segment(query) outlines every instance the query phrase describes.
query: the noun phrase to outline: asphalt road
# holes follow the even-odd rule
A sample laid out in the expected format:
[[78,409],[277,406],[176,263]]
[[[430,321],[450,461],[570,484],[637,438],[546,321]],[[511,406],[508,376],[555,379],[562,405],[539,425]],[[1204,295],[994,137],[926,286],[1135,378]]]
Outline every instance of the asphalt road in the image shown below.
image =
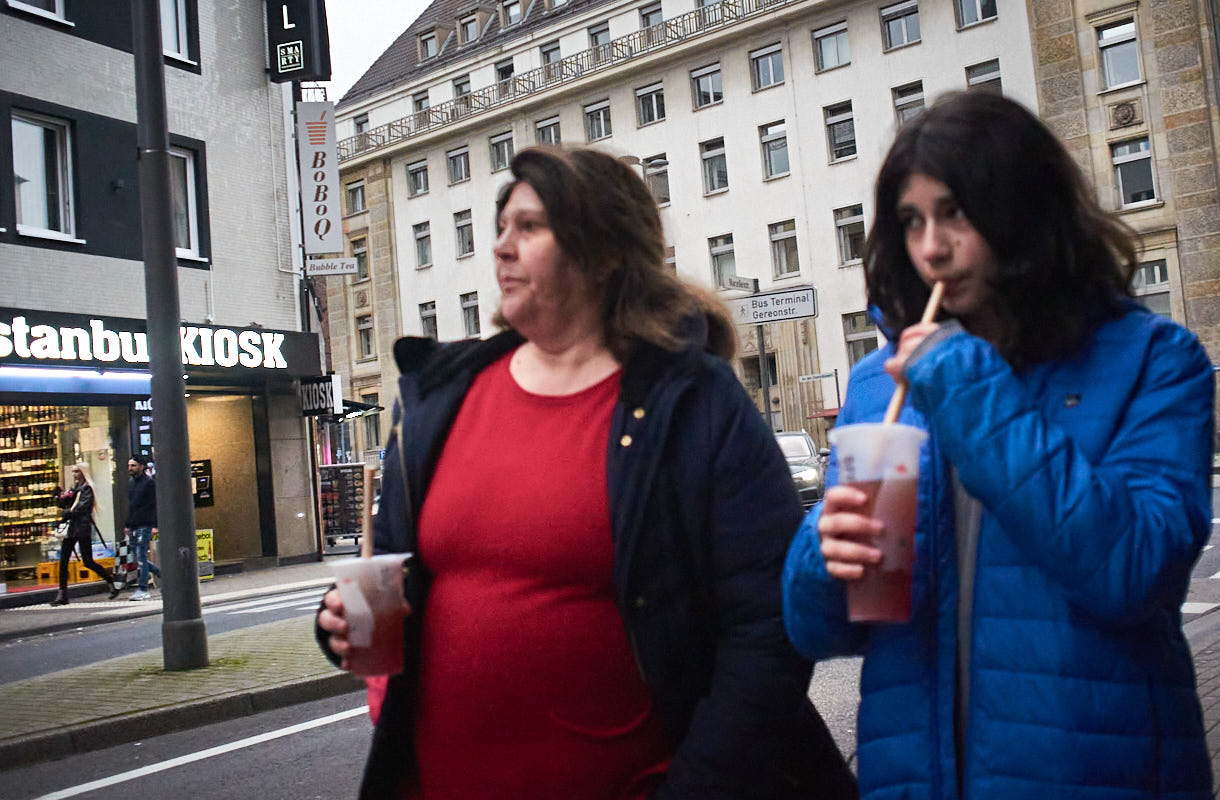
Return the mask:
[[[0,794],[7,800],[132,797],[147,800],[186,798],[193,800],[232,800],[251,797],[260,800],[332,800],[355,797],[371,732],[362,691],[256,715],[3,772],[0,776]],[[297,732],[284,732],[288,727],[320,720],[349,711],[352,715]],[[265,738],[277,733],[282,735],[262,741],[248,742],[253,737]],[[157,772],[124,775],[158,767]],[[233,748],[227,752],[208,753],[226,746]]]
[[[95,625],[90,625],[68,631],[39,635],[0,643],[0,683],[6,683],[144,650],[161,647],[161,614]],[[203,619],[209,635],[292,617],[313,614],[326,586],[274,595],[203,606]],[[111,603],[98,605],[98,615],[123,611],[135,603],[121,599]],[[2,613],[42,613],[34,610],[12,609]]]

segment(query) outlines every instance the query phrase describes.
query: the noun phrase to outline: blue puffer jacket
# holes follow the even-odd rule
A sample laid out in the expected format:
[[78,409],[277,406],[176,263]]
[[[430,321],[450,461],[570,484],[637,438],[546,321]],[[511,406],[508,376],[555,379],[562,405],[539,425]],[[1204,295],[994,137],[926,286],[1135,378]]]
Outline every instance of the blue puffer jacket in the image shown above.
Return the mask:
[[[1124,315],[1101,326],[1077,357],[1014,373],[989,344],[951,325],[942,327],[907,365],[910,393],[901,421],[930,431],[921,459],[912,620],[899,626],[848,624],[842,583],[828,576],[818,548],[818,505],[807,515],[790,549],[784,573],[785,624],[798,649],[815,659],[864,654],[858,730],[859,781],[863,798],[957,798],[954,723],[957,562],[951,463],[968,493],[982,504],[970,629],[970,694],[961,796],[972,800],[1202,798],[1210,796],[1209,766],[1190,652],[1182,635],[1180,613],[1192,567],[1209,533],[1213,382],[1210,362],[1193,334],[1162,318],[1130,306]],[[881,369],[893,346],[865,358],[853,371],[840,424],[880,420],[895,384]]]

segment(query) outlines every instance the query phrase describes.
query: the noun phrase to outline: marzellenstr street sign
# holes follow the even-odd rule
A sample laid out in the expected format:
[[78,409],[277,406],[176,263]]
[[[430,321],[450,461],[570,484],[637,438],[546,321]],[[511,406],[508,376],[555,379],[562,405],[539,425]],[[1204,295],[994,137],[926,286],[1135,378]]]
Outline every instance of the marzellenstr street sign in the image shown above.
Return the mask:
[[747,297],[725,300],[726,306],[730,309],[735,323],[739,325],[754,325],[792,320],[817,316],[817,312],[815,288],[810,287],[785,290],[752,295]]

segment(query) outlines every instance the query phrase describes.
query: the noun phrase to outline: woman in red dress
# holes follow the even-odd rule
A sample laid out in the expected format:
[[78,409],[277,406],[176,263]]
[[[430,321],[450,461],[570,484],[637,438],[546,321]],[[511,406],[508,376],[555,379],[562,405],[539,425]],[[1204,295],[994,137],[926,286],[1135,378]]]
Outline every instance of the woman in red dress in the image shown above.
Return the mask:
[[[597,151],[530,150],[518,154],[497,205],[496,277],[501,293],[497,336],[442,345],[427,339],[402,339],[394,349],[402,375],[394,435],[387,451],[375,543],[380,552],[414,552],[426,568],[427,582],[412,598],[405,624],[406,670],[388,683],[360,796],[454,800],[493,797],[511,800],[601,800],[855,797],[854,779],[806,695],[811,669],[788,645],[782,623],[778,580],[786,546],[801,517],[799,502],[773,435],[727,363],[736,342],[725,309],[666,270],[660,217],[646,186],[626,164]],[[330,591],[318,616],[319,639],[337,664],[347,666],[347,626],[338,592]]]

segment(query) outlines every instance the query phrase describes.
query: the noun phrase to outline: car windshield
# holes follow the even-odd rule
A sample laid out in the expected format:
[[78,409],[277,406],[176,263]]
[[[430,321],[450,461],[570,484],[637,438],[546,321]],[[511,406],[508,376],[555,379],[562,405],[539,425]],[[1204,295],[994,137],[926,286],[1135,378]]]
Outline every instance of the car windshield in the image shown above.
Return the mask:
[[814,454],[806,437],[801,435],[780,435],[776,437],[784,456],[789,459],[798,458],[812,458]]

